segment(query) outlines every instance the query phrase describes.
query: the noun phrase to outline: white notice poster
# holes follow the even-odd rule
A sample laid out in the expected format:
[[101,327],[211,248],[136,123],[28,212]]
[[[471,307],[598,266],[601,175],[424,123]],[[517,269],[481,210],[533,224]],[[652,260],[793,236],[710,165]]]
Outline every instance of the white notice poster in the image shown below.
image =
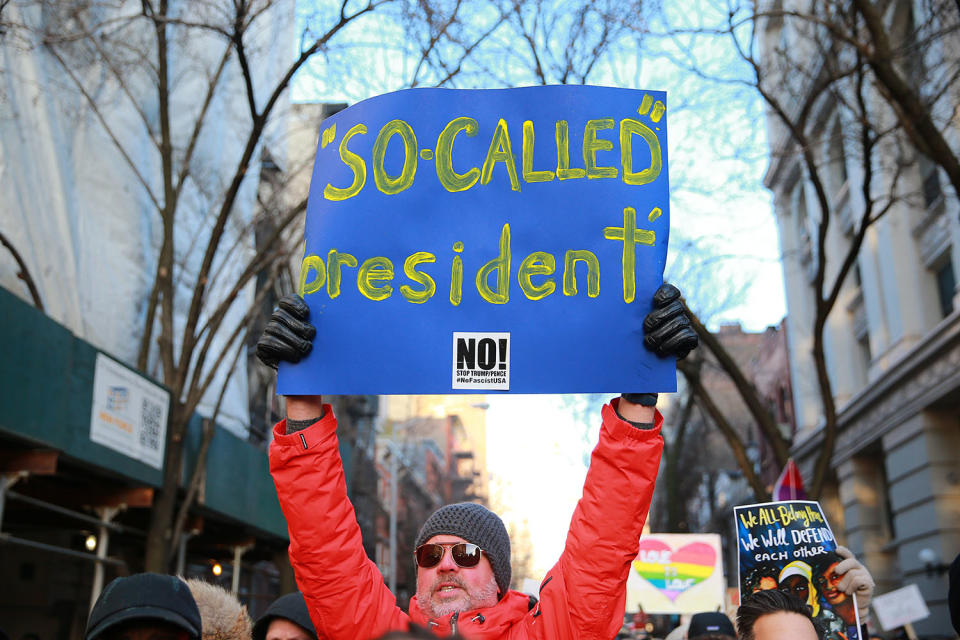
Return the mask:
[[169,392],[103,354],[98,352],[95,369],[90,434],[91,440],[158,469],[162,469],[169,405]]
[[872,605],[882,628],[886,631],[892,630],[900,627],[929,617],[930,612],[920,591],[916,584],[910,584],[906,586],[886,594],[878,595],[873,598]]

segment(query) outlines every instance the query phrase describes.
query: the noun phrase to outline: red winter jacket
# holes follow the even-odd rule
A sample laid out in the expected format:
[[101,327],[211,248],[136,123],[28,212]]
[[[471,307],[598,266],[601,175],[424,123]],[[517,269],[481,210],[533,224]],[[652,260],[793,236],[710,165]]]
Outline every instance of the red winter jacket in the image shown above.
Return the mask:
[[572,517],[564,552],[541,584],[539,604],[530,610],[528,596],[510,590],[495,606],[429,621],[412,598],[409,616],[398,607],[375,564],[365,556],[353,508],[348,499],[336,435],[336,421],[328,404],[324,418],[305,430],[286,435],[285,420],[276,425],[270,451],[270,467],[289,529],[291,561],[319,637],[329,640],[367,640],[391,630],[406,629],[410,621],[431,628],[441,637],[456,631],[469,640],[608,640],[616,635],[623,622],[627,578],[651,500],[662,451],[661,416],[657,411],[653,430],[641,430],[618,418],[614,409],[618,400],[602,408],[603,423],[599,441],[593,452],[581,499]]

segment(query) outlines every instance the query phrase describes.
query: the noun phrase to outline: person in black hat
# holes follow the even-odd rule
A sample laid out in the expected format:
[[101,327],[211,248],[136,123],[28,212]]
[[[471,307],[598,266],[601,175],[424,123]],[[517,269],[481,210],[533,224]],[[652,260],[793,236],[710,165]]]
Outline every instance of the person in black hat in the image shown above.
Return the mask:
[[187,585],[177,577],[150,573],[144,573],[114,579],[101,593],[91,611],[83,640],[200,640],[202,627],[199,609]]
[[724,614],[720,612],[702,612],[693,615],[687,631],[687,640],[736,640],[736,632],[730,619]]
[[319,640],[310,618],[303,594],[298,591],[280,597],[271,604],[263,615],[256,622],[253,628],[252,640]]

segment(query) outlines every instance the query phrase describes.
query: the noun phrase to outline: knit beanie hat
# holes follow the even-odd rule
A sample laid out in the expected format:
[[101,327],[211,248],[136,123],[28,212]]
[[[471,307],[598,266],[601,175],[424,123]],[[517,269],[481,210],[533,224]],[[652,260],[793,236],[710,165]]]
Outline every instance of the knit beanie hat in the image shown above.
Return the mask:
[[501,597],[508,592],[512,574],[510,559],[510,540],[503,522],[496,514],[479,504],[463,502],[444,506],[433,513],[426,521],[420,530],[415,543],[415,548],[419,547],[432,537],[441,534],[458,536],[480,547],[488,556]]

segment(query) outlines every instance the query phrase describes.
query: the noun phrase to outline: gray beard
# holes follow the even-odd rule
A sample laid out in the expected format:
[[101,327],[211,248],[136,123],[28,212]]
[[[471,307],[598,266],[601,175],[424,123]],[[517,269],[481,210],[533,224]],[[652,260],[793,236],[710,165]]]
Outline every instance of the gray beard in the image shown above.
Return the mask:
[[[437,580],[429,589],[426,594],[416,594],[421,609],[428,618],[432,619],[445,617],[459,611],[469,611],[487,606],[491,606],[497,602],[498,588],[495,579],[491,579],[490,583],[481,589],[468,590],[458,576],[447,576],[442,578],[438,576]],[[432,597],[441,582],[450,582],[456,584],[466,591],[466,599],[448,602],[434,602]]]

